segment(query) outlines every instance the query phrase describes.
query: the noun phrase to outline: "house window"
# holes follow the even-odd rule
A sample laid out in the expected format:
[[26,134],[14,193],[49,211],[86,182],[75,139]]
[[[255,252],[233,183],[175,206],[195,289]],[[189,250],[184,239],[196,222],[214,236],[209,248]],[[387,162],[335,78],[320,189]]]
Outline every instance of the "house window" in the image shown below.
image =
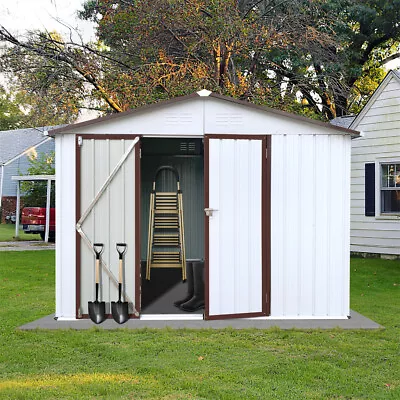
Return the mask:
[[388,163],[383,163],[380,165],[381,171],[381,213],[400,213],[400,164]]

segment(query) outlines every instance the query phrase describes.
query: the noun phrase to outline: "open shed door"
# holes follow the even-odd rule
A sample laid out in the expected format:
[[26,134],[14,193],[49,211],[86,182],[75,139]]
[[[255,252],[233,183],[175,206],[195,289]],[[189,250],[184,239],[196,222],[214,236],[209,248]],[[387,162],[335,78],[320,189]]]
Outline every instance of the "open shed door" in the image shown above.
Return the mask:
[[106,312],[111,317],[110,302],[118,300],[119,263],[115,243],[127,243],[123,275],[123,297],[129,304],[130,317],[138,317],[140,294],[139,270],[140,258],[140,230],[139,215],[140,175],[139,138],[131,135],[76,135],[77,157],[76,177],[77,185],[77,197],[76,201],[77,219],[76,229],[77,233],[77,254],[76,265],[77,271],[76,312],[77,318],[88,318],[88,301],[95,301],[95,257],[93,249],[93,243],[103,243],[104,249],[101,258],[100,289],[99,301],[106,302]]
[[205,199],[206,227],[205,262],[206,300],[205,319],[213,319],[253,317],[267,315],[267,240],[267,191],[266,136],[206,135],[205,140]]

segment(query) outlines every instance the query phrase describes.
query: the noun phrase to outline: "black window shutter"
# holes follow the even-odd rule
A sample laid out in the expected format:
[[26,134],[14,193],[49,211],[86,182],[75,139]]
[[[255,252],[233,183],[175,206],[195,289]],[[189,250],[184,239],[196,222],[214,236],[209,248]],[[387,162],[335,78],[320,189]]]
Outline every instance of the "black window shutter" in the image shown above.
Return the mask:
[[366,163],[365,166],[365,216],[375,216],[375,163]]

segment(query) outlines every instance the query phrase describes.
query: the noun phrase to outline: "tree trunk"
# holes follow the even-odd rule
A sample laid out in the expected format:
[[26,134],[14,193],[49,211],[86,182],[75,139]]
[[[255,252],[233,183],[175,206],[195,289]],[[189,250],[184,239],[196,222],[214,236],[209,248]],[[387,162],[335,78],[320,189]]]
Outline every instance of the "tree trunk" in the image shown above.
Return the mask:
[[343,93],[335,95],[336,117],[341,117],[349,114],[349,112],[347,106],[347,100],[348,94],[344,94]]
[[218,41],[214,44],[213,48],[213,52],[215,64],[215,79],[219,87],[223,88],[224,86],[227,73],[228,69],[229,62],[232,54],[232,45],[225,44]]

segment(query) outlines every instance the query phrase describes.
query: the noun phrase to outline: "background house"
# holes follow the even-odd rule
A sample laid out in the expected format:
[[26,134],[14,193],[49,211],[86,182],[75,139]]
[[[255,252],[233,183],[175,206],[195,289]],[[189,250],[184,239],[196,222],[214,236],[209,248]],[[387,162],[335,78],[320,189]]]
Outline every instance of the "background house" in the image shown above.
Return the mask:
[[334,124],[355,129],[361,132],[361,137],[352,140],[351,187],[351,252],[379,254],[384,257],[400,255],[400,71],[390,71],[357,117],[346,117],[334,120]]
[[0,200],[1,222],[5,222],[6,217],[15,214],[17,187],[17,182],[10,179],[13,175],[26,174],[29,167],[29,158],[40,153],[48,153],[55,150],[54,140],[43,133],[51,128],[42,126],[39,128],[32,128],[4,131],[0,131]]

